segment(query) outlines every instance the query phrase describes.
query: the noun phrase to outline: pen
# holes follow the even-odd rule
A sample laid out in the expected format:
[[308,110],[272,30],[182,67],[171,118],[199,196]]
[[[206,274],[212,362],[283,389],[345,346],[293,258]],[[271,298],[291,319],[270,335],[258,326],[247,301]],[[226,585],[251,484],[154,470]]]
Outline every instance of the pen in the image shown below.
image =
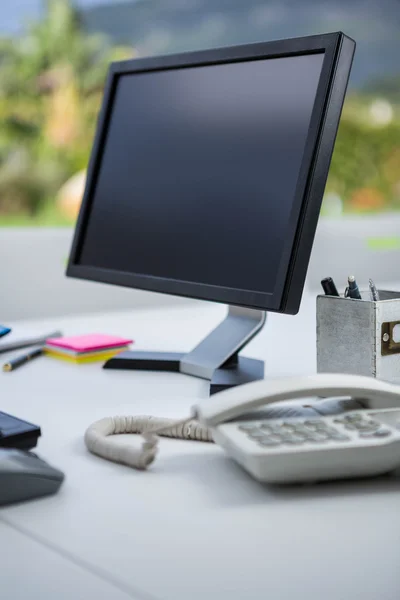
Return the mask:
[[362,299],[359,290],[357,283],[354,276],[350,275],[348,278],[348,287],[346,291],[347,291],[347,297],[354,299]]
[[45,344],[48,338],[62,337],[62,331],[53,331],[46,335],[28,339],[17,340],[9,343],[0,343],[0,353],[8,352],[28,347],[36,346]]
[[339,296],[339,294],[335,284],[332,278],[330,277],[326,277],[328,278],[324,278],[321,282],[321,285],[324,291],[325,295],[335,296]]
[[372,301],[379,301],[379,293],[372,279],[369,279],[369,285],[370,293]]
[[3,371],[8,372],[16,369],[25,364],[33,359],[38,357],[43,354],[43,347],[40,347],[16,358],[11,360],[3,365]]

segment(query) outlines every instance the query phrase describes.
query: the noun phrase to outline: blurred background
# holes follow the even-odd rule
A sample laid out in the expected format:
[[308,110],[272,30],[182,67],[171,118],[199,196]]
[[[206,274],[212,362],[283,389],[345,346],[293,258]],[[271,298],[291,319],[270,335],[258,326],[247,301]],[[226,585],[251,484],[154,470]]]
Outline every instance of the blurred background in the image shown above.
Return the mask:
[[395,0],[162,0],[1,0],[0,32],[0,225],[5,226],[60,226],[74,224],[82,195],[87,164],[108,64],[111,60],[190,50],[341,30],[357,40],[357,52],[323,205],[323,215],[335,217],[365,213],[392,213],[400,209],[400,3]]
[[357,50],[308,272],[306,290],[314,297],[323,277],[332,276],[342,292],[349,273],[354,273],[360,285],[366,287],[369,276],[380,286],[396,290],[399,285],[400,223],[400,0],[1,0],[0,39],[0,249],[2,260],[2,289],[7,291],[0,295],[0,309],[3,320],[177,303],[185,299],[70,279],[64,275],[75,223],[83,195],[87,166],[109,61],[292,37],[342,30],[357,41]]

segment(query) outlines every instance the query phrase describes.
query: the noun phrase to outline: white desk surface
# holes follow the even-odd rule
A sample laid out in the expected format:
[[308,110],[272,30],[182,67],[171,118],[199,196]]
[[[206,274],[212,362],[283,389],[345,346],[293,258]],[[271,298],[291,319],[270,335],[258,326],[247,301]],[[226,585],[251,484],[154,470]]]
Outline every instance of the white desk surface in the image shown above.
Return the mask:
[[[0,517],[52,547],[81,561],[131,592],[131,597],[164,600],[229,600],[259,599],[286,600],[304,596],[310,600],[399,600],[400,596],[400,478],[388,477],[365,481],[285,488],[266,487],[252,479],[214,445],[162,439],[159,458],[146,473],[104,461],[87,453],[83,441],[84,430],[92,421],[114,414],[148,414],[179,417],[187,415],[191,404],[208,393],[206,382],[178,374],[102,370],[99,365],[72,365],[43,357],[12,373],[2,373],[0,409],[40,425],[43,433],[36,452],[66,473],[66,481],[57,496],[2,509]],[[19,324],[20,333],[44,333],[60,326],[66,335],[95,331],[134,336],[137,349],[189,351],[224,315],[224,307],[201,304],[185,308],[141,311]],[[305,298],[299,316],[270,315],[265,328],[247,348],[245,354],[266,359],[266,375],[307,373],[315,371],[315,299]],[[60,590],[69,576],[68,566],[57,565],[63,574],[58,577]]]
[[1,575],[1,593],[0,597],[4,600],[54,600],[89,600],[96,598],[96,600],[132,600],[130,599],[142,600],[142,595],[133,595],[127,591],[121,590],[117,582],[113,585],[99,573],[93,572],[73,557],[61,555],[57,552],[10,525],[0,517],[1,563],[0,571]]

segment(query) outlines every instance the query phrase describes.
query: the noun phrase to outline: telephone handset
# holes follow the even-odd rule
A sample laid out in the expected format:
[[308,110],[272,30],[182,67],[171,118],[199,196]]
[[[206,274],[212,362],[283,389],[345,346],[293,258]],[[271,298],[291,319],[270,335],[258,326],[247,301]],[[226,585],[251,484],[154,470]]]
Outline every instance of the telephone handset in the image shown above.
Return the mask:
[[[191,416],[179,421],[149,417],[110,417],[94,423],[85,433],[85,443],[90,451],[107,459],[145,470],[156,457],[158,434],[181,439],[215,442],[256,478],[264,482],[283,483],[375,475],[392,470],[400,465],[400,387],[367,377],[337,374],[318,374],[312,376],[284,378],[255,382],[221,392],[193,407]],[[294,417],[266,418],[247,416],[249,412],[259,407],[288,400],[308,398],[312,396],[321,397],[313,406],[323,406],[330,397],[337,398],[343,407],[340,414],[319,414],[316,410],[312,417],[298,414]],[[115,444],[111,436],[118,433],[141,433],[145,441],[139,450],[129,445]],[[244,414],[245,420],[238,418]]]
[[359,399],[366,408],[400,408],[400,387],[368,377],[339,374],[318,374],[307,376],[280,378],[254,382],[221,392],[198,404],[194,408],[194,413],[197,419],[207,426],[212,427],[229,420],[233,419],[243,413],[261,406],[285,400],[308,398],[312,396],[327,397],[350,397]]

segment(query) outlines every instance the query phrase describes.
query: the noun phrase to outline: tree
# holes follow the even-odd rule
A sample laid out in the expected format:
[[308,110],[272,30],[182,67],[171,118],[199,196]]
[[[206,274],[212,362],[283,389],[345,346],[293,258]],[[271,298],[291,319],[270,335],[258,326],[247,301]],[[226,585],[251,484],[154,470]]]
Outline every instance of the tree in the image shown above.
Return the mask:
[[47,202],[51,201],[60,185],[76,172],[86,167],[104,81],[109,64],[112,60],[134,56],[132,50],[125,48],[112,48],[103,36],[85,34],[79,13],[70,0],[45,0],[43,20],[29,25],[25,33],[20,37],[0,40],[0,118],[4,125],[0,134],[0,212],[24,211],[34,214]]

